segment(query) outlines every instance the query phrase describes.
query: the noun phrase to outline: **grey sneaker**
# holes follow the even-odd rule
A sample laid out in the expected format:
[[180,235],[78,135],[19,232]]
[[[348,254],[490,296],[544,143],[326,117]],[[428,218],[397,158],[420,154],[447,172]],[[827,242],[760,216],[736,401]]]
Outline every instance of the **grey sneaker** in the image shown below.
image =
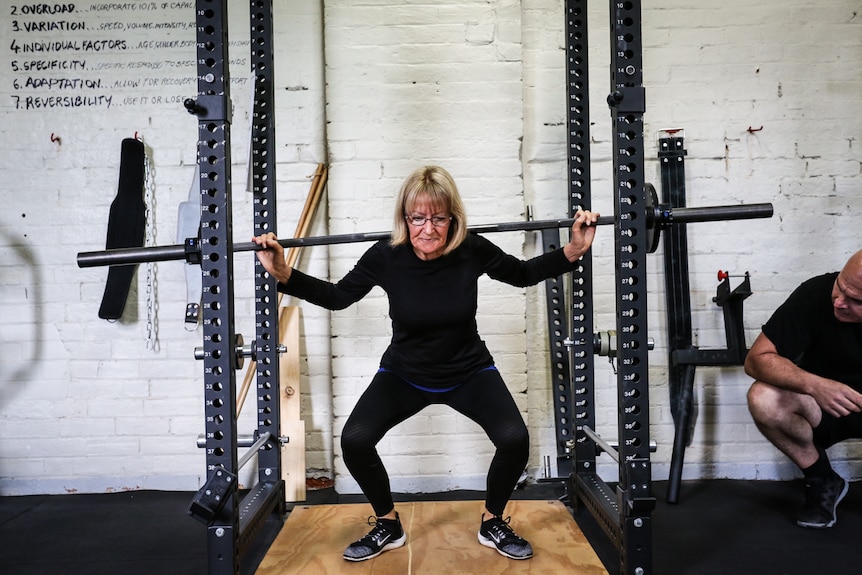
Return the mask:
[[819,529],[832,527],[837,522],[836,508],[848,491],[848,482],[838,475],[834,474],[828,478],[824,479],[818,478],[805,480],[805,503],[797,515],[797,525],[801,527]]
[[533,554],[532,547],[527,541],[515,534],[509,524],[511,518],[493,517],[485,521],[483,513],[482,521],[478,535],[478,540],[482,545],[496,549],[498,553],[511,559],[522,560],[531,558]]
[[398,514],[396,512],[396,519],[392,520],[369,517],[368,522],[373,528],[367,535],[347,547],[342,555],[345,560],[357,562],[375,558],[383,552],[403,546],[406,541],[406,535],[402,528]]

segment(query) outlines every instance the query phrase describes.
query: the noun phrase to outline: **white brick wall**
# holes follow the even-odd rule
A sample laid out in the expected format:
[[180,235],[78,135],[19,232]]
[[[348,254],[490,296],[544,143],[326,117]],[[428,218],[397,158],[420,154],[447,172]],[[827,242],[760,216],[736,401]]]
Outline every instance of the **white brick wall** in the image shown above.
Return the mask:
[[[66,20],[87,21],[86,33],[24,33],[14,26],[40,18],[1,13],[2,37],[24,42],[123,37],[127,51],[14,53],[7,40],[0,75],[0,198],[0,494],[94,492],[122,489],[197,489],[204,474],[204,458],[194,441],[203,428],[202,375],[193,355],[201,334],[183,329],[185,286],[180,262],[154,264],[155,349],[147,349],[147,269],[140,266],[124,320],[111,324],[96,317],[107,270],[77,268],[75,254],[103,247],[108,208],[116,193],[120,141],[137,133],[144,138],[152,164],[156,244],[175,244],[176,205],[186,199],[196,160],[196,122],[179,103],[194,93],[193,46],[144,50],[141,40],[194,40],[193,29],[153,31],[136,26],[148,22],[192,23],[193,11],[179,5],[161,12],[102,10],[88,2]],[[330,164],[330,182],[312,234],[389,230],[393,198],[404,176],[423,163],[441,163],[457,178],[473,224],[521,219],[530,204],[536,218],[557,217],[566,210],[563,4],[562,0],[331,0],[275,1],[280,235],[292,234],[317,162]],[[662,128],[685,128],[688,204],[774,202],[776,214],[771,220],[691,225],[689,243],[695,344],[706,348],[724,346],[723,319],[713,301],[717,269],[751,273],[754,295],[745,302],[748,341],[794,286],[808,275],[837,269],[859,245],[862,108],[860,5],[856,0],[727,2],[719,6],[666,0],[643,4],[647,174],[658,184],[655,137]],[[302,303],[303,417],[306,421],[309,475],[334,476],[341,491],[356,490],[340,459],[339,432],[389,340],[386,299],[378,289],[354,307],[332,314]],[[482,281],[479,324],[532,430],[530,473],[537,476],[544,455],[555,456],[543,286],[522,290]],[[687,451],[684,477],[785,478],[796,472],[756,431],[744,406],[748,380],[739,368],[698,368],[696,391],[698,418],[692,445]],[[397,491],[482,487],[492,447],[477,426],[445,408],[435,406],[393,430],[379,445]],[[608,88],[608,6],[595,2],[590,5],[593,208],[612,214],[610,117],[605,100]],[[667,478],[673,430],[668,404],[662,259],[650,255],[651,418],[654,477]],[[234,192],[234,232],[238,242],[251,234],[251,202],[244,190],[248,121],[247,15],[241,3],[231,6]],[[75,77],[100,78],[112,106],[21,110],[20,96],[58,94],[14,86],[17,79]],[[602,228],[594,250],[596,327],[609,330],[614,322],[612,229]],[[306,249],[298,265],[316,276],[338,278],[350,268],[366,245]],[[597,429],[607,439],[616,436],[616,381],[605,358],[597,358]],[[236,257],[236,331],[252,337],[251,259]],[[84,71],[15,72],[10,62],[86,59]],[[494,242],[526,258],[541,248],[536,234],[496,234]],[[858,477],[858,450],[852,445],[832,449],[839,470]],[[246,411],[240,424],[251,429],[253,417]],[[143,88],[117,83],[142,78]],[[615,467],[603,462],[603,473],[613,478]],[[156,72],[139,64],[162,63]]]

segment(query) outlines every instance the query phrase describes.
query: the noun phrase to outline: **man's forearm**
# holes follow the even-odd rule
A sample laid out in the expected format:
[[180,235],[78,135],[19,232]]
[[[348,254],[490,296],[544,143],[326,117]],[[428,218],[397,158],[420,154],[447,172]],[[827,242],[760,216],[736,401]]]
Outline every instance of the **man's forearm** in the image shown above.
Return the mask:
[[811,395],[814,388],[824,379],[799,367],[788,359],[776,353],[762,353],[746,359],[745,370],[748,375],[761,382],[799,393]]

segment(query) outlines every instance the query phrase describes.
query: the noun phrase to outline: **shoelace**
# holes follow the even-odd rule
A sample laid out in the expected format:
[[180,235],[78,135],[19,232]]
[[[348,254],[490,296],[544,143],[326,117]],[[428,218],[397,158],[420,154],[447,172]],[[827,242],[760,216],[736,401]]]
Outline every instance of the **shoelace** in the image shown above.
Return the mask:
[[506,542],[519,543],[523,541],[512,529],[509,525],[511,518],[510,516],[504,519],[501,517],[496,517],[490,520],[488,528],[495,540],[498,539],[501,543]]
[[369,516],[367,521],[368,525],[373,527],[372,531],[365,536],[361,538],[359,542],[372,541],[376,546],[380,546],[386,539],[387,535],[391,534],[390,530],[384,525],[374,516]]

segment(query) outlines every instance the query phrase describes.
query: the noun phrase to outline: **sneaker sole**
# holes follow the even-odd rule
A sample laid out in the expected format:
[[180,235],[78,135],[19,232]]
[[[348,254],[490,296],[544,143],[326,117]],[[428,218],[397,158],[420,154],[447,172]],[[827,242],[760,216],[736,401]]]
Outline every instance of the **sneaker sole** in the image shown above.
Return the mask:
[[524,560],[529,559],[533,556],[532,554],[524,556],[517,556],[509,554],[498,548],[493,540],[483,537],[480,532],[478,535],[478,540],[481,545],[491,548],[495,549],[499,554],[510,559],[517,560]]
[[383,552],[401,547],[406,543],[406,533],[399,538],[385,545],[376,553],[363,557],[356,558],[343,555],[343,559],[353,562],[359,562],[372,559],[383,553]]
[[848,492],[849,488],[849,483],[847,480],[843,480],[843,488],[841,492],[837,497],[832,510],[833,519],[827,523],[816,523],[797,521],[797,525],[804,528],[815,529],[824,529],[832,527],[837,521],[837,517],[836,512],[838,504],[841,502]]

